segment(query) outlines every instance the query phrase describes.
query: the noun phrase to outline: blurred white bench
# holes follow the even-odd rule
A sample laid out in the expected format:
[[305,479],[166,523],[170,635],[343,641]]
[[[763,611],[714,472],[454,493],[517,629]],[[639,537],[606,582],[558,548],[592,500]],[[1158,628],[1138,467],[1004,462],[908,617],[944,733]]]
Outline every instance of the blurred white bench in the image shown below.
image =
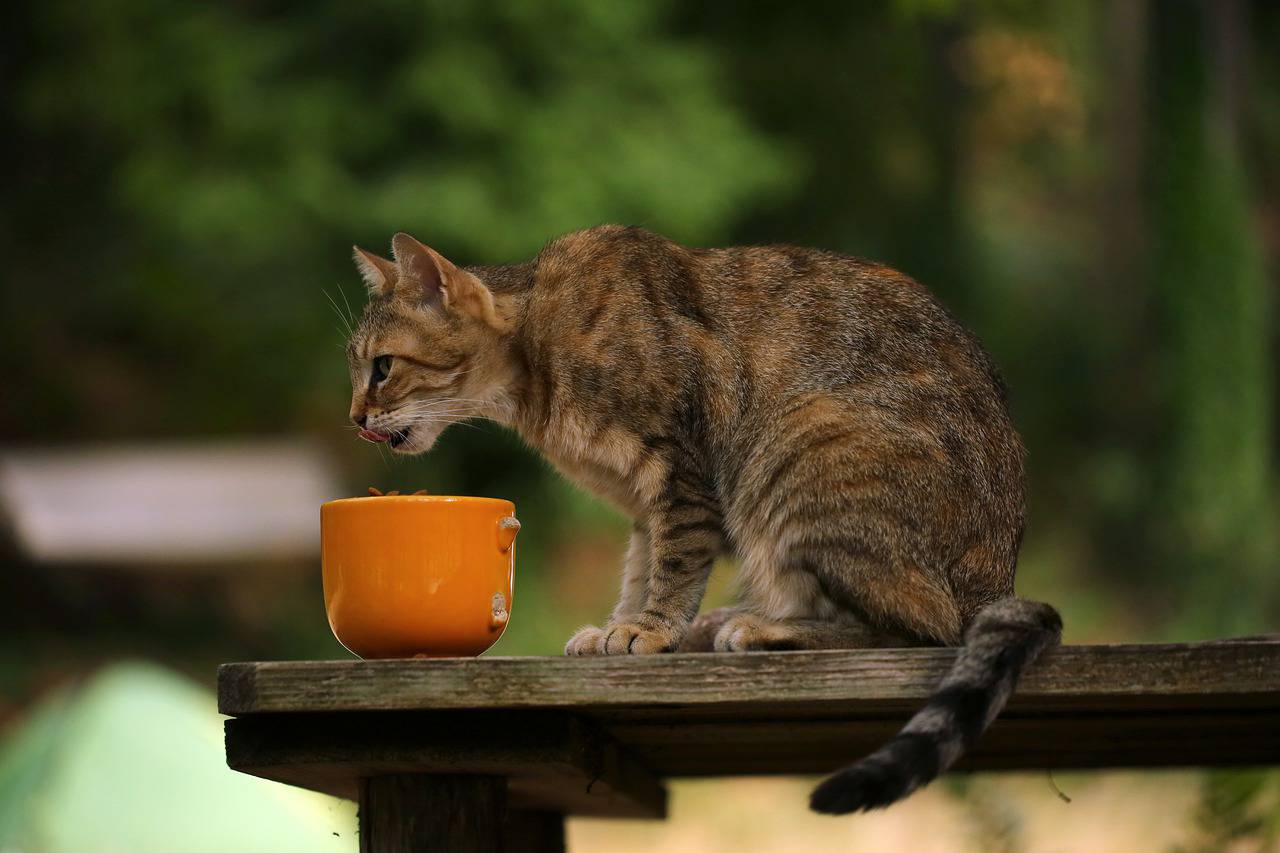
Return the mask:
[[291,561],[318,556],[320,503],[341,496],[340,486],[322,452],[302,442],[223,442],[203,444],[165,444],[49,450],[7,450],[0,453],[0,517],[18,551],[31,562],[172,572],[208,566],[251,565],[265,561]]

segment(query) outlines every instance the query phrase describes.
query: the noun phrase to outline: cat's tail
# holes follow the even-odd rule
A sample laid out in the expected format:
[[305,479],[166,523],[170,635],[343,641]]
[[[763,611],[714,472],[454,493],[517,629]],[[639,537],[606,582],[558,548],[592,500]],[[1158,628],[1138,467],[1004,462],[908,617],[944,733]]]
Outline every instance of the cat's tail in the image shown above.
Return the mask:
[[1062,626],[1060,615],[1048,604],[1013,597],[993,603],[978,613],[965,633],[965,641],[952,667],[929,702],[884,747],[826,779],[811,793],[810,806],[819,813],[839,814],[885,807],[922,787],[949,768],[965,750],[971,746],[1005,706],[1024,667],[1032,663],[1043,650],[1059,642]]

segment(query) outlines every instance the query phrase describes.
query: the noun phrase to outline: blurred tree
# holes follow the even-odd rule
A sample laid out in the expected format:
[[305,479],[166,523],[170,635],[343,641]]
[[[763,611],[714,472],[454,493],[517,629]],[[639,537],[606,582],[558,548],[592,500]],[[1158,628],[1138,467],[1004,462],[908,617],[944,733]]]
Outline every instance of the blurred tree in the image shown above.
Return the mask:
[[739,5],[728,0],[714,0],[682,7],[684,28],[702,38],[714,38],[726,46],[738,97],[762,126],[810,156],[800,192],[758,209],[736,229],[736,239],[753,242],[791,242],[819,246],[875,258],[899,266],[955,303],[966,304],[972,295],[972,242],[964,195],[965,125],[968,88],[957,72],[958,44],[972,23],[953,0],[880,3],[817,3],[804,6],[772,0],[752,4],[751,14],[738,14]]
[[1271,461],[1274,363],[1271,345],[1271,297],[1251,208],[1250,193],[1238,133],[1246,63],[1244,5],[1238,0],[1180,0],[1161,5],[1161,14],[1152,16],[1154,61],[1150,204],[1154,235],[1153,282],[1164,346],[1166,392],[1164,457],[1160,472],[1164,515],[1157,520],[1158,539],[1167,561],[1161,577],[1182,595],[1182,630],[1221,632],[1258,630],[1278,603],[1273,583],[1275,528]]
[[[355,239],[380,248],[395,230],[411,230],[463,262],[517,260],[559,233],[609,220],[646,224],[688,241],[720,241],[742,207],[788,188],[797,169],[792,157],[753,130],[722,94],[716,55],[706,42],[673,38],[663,30],[667,3],[566,0],[536,4],[289,3],[218,5],[161,3],[156,0],[93,0],[35,6],[14,43],[40,43],[42,50],[21,75],[5,108],[22,141],[11,175],[10,276],[28,284],[5,291],[5,309],[31,321],[0,345],[4,367],[33,377],[5,399],[0,432],[19,434],[26,418],[47,424],[47,438],[123,433],[161,434],[281,428],[342,420],[331,391],[343,376],[340,354],[328,346],[332,317],[321,288],[338,286],[350,302],[358,299],[346,249]],[[78,299],[48,299],[49,292],[78,292]]]
[[1257,770],[1220,770],[1206,773],[1200,783],[1200,798],[1195,812],[1191,815],[1194,831],[1191,843],[1179,846],[1172,853],[1215,853],[1226,850],[1271,850],[1280,837],[1280,777],[1272,771]]

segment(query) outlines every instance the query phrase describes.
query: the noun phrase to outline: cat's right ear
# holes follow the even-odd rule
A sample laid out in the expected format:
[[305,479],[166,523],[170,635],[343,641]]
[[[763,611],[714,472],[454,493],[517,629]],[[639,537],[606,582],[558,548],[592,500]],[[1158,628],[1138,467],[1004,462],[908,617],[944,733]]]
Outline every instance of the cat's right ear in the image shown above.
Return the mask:
[[400,232],[392,238],[393,255],[398,265],[398,288],[422,304],[468,315],[484,323],[500,333],[511,329],[511,322],[498,314],[494,296],[481,280],[472,273],[455,265],[446,258],[406,233]]
[[398,273],[396,264],[392,261],[373,254],[357,246],[353,246],[353,255],[357,268],[365,282],[371,296],[387,296],[391,294],[397,281]]

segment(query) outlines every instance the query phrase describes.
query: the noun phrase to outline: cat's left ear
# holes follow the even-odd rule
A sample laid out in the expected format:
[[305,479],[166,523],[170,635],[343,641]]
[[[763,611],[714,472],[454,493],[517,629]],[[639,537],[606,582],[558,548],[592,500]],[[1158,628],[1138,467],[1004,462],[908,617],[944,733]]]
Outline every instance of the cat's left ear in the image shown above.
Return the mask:
[[500,332],[507,332],[511,324],[498,314],[492,293],[479,278],[455,265],[439,253],[402,231],[393,237],[392,246],[397,268],[395,291],[410,299],[417,299],[430,306],[471,316]]
[[353,246],[353,258],[360,273],[365,282],[371,296],[385,296],[391,294],[397,279],[397,269],[395,263],[365,250],[357,246]]

